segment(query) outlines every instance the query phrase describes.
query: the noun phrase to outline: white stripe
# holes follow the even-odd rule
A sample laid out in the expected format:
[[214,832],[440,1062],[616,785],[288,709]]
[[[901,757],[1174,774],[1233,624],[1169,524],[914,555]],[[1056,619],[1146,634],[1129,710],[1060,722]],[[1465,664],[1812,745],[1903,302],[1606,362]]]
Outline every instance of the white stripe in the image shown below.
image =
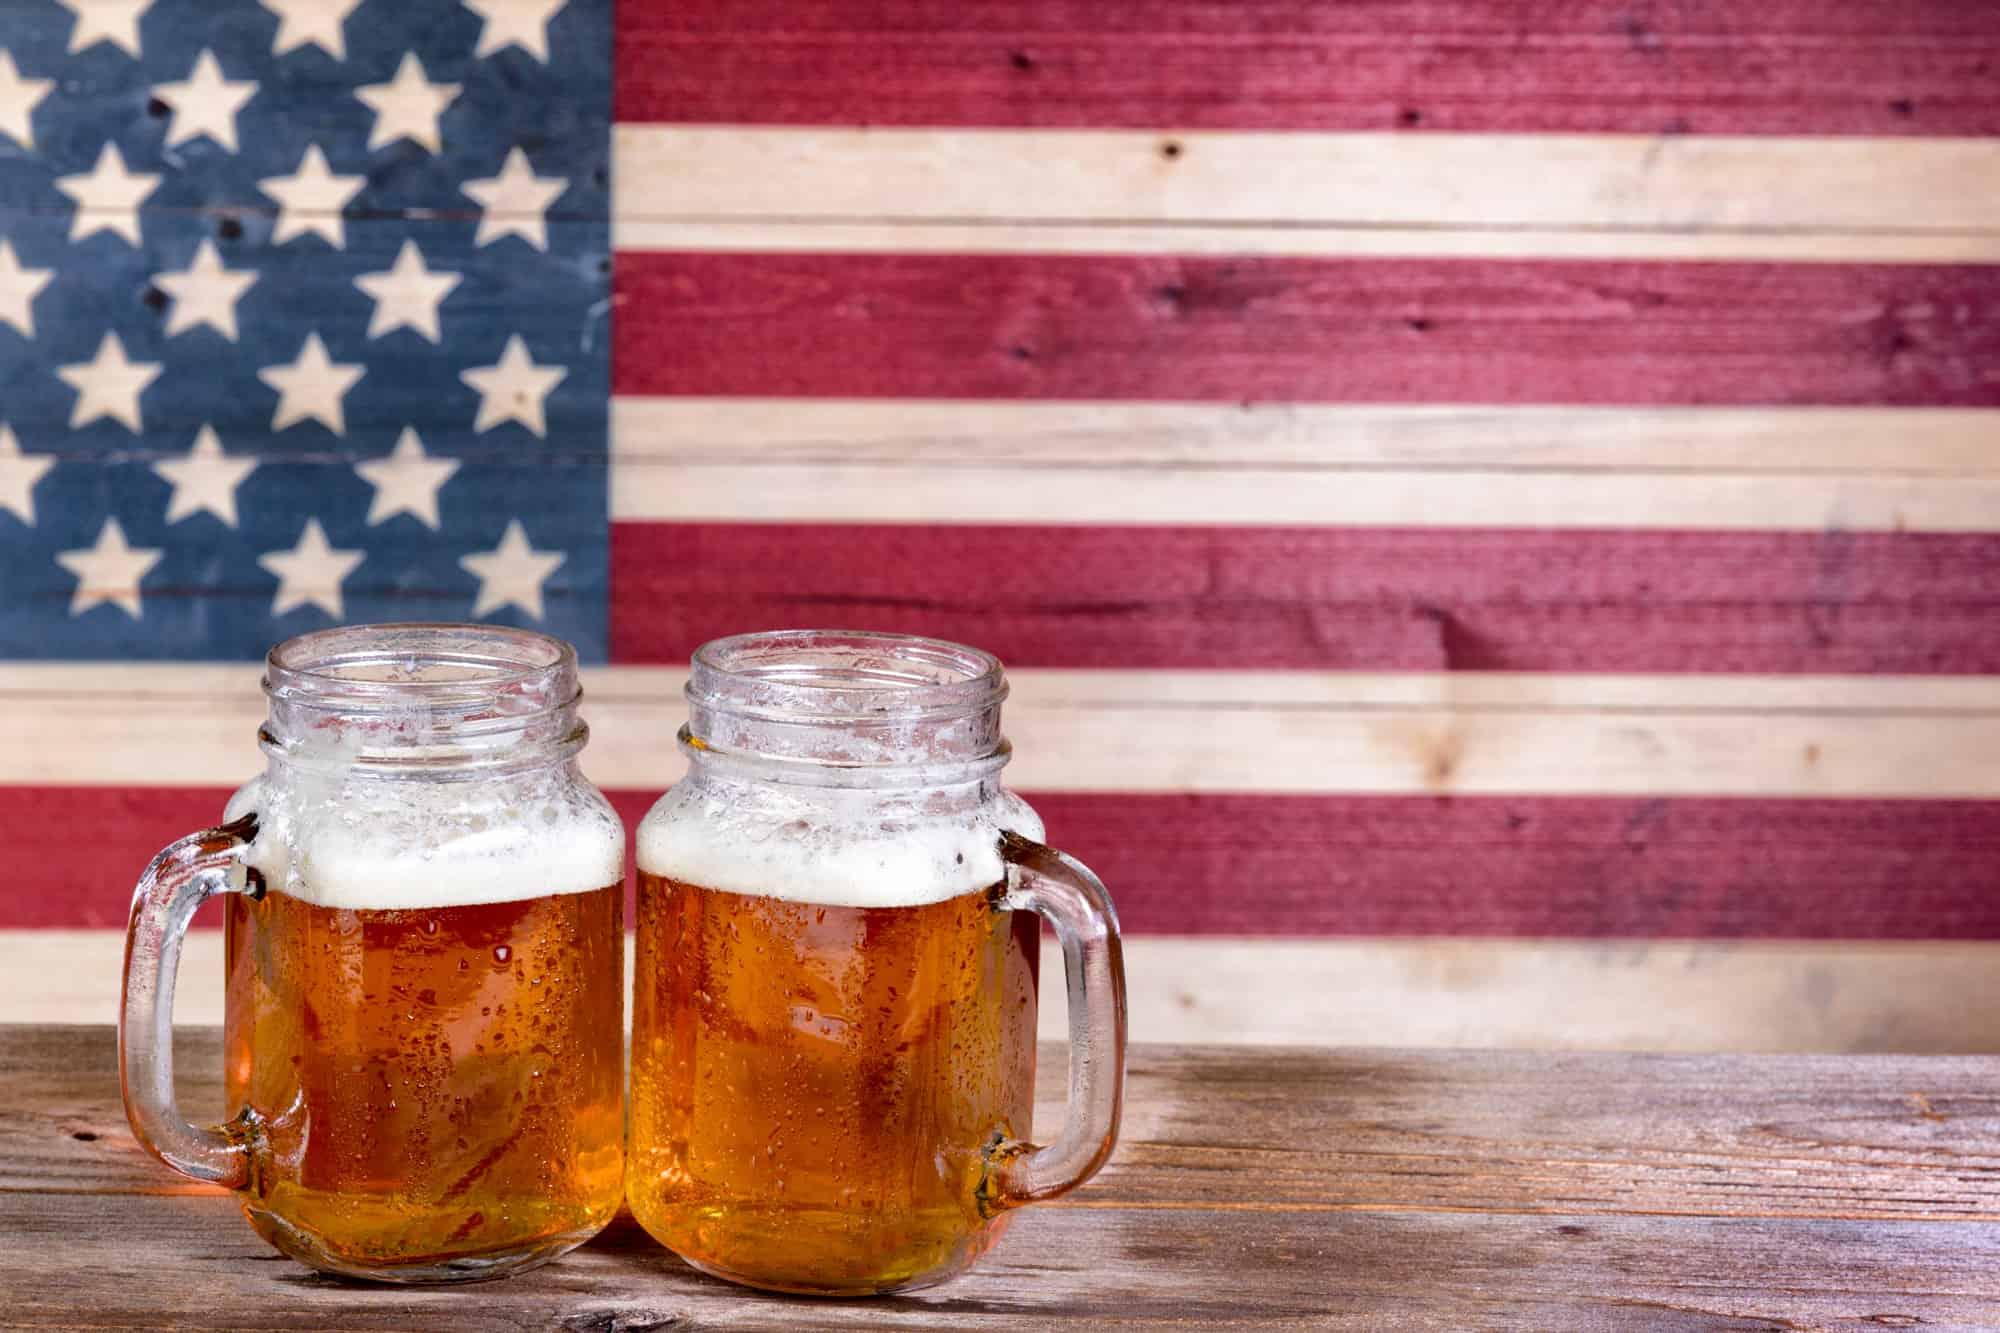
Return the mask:
[[1165,255],[1294,258],[1436,258],[1782,262],[1787,263],[2000,264],[2000,232],[1952,232],[1518,229],[1265,225],[1072,224],[1019,222],[819,222],[621,218],[614,224],[615,244],[625,251],[716,251],[778,253]]
[[2000,526],[2000,478],[1946,479],[1614,475],[1556,472],[1527,475],[1465,471],[1445,474],[1258,470],[1148,473],[1113,468],[1034,469],[972,466],[931,469],[836,465],[771,468],[697,466],[632,480],[621,473],[615,490],[620,518],[789,522],[1139,524],[1203,525],[1617,527],[1797,531],[1990,531]]
[[[1017,749],[1009,780],[1023,789],[1048,791],[2000,797],[2000,677],[1574,676],[1566,674],[1084,671],[1014,672],[1006,725]],[[0,715],[10,718],[12,744],[0,753],[0,783],[232,786],[260,767],[253,736],[264,713],[253,668],[241,667],[0,665]],[[672,739],[684,715],[678,668],[609,668],[587,673],[586,714],[595,731],[584,769],[606,788],[663,789],[683,770]]]
[[[1950,247],[1991,243],[2000,211],[2000,142],[1979,138],[1200,132],[1122,130],[784,128],[648,125],[615,127],[614,243],[627,250],[658,242],[652,223],[924,223],[969,231],[998,222],[1062,227],[1101,222],[1132,231],[1185,226],[1314,229],[1621,231],[1706,235],[1756,237],[1773,232],[1935,239]],[[731,246],[727,230],[716,230],[713,243]]]
[[[1130,1033],[1139,1042],[1670,1050],[2000,1052],[2000,943],[1455,940],[1271,940],[1126,937]],[[0,930],[0,949],[14,963],[0,972],[0,1023],[107,1023],[115,1021],[122,962],[122,932],[105,930]],[[181,1025],[220,1024],[223,1014],[221,935],[204,929],[189,935],[175,1011]],[[1050,1041],[1064,1036],[1060,954],[1052,942],[1044,945],[1041,1032]]]
[[976,447],[993,463],[1045,466],[1380,466],[1727,472],[1960,474],[2000,475],[2000,409],[1832,407],[1662,407],[1064,401],[623,396],[615,399],[616,457],[620,464],[816,464],[947,465]]
[[626,521],[981,522],[1719,528],[1758,530],[1992,531],[2000,528],[2000,411],[1971,409],[1658,409],[1259,405],[626,397],[613,400],[613,517]]

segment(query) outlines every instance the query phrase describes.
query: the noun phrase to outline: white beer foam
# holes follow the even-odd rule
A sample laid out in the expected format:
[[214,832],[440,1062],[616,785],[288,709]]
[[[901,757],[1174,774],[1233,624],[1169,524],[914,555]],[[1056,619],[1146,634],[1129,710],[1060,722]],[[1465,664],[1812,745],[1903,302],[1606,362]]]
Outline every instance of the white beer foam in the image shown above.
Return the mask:
[[920,906],[987,888],[1006,876],[997,843],[1002,830],[1040,841],[1045,832],[1039,816],[1020,798],[1002,790],[974,809],[942,812],[907,809],[884,815],[878,793],[816,788],[809,796],[783,796],[764,791],[746,800],[744,790],[685,780],[659,799],[637,831],[637,863],[641,871],[717,890],[827,906],[866,908]]
[[318,906],[344,910],[412,910],[478,905],[597,890],[624,880],[624,834],[610,803],[587,784],[528,781],[415,783],[295,775],[281,780],[255,779],[231,797],[226,819],[257,809],[260,833],[244,858],[275,889]]

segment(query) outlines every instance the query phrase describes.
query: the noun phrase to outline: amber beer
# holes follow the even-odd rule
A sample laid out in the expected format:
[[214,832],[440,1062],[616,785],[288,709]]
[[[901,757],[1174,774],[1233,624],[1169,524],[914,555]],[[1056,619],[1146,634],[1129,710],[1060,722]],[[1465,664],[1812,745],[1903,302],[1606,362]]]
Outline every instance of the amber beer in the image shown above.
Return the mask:
[[240,1129],[262,1139],[261,1167],[241,1198],[251,1224],[278,1248],[348,1270],[444,1265],[583,1239],[610,1220],[621,1194],[622,885],[471,905],[362,909],[322,906],[279,890],[230,898],[227,910],[226,1089]]
[[[1088,1179],[1110,1155],[1120,1116],[1124,1039],[1123,975],[1109,895],[1085,867],[1044,844],[1041,818],[997,780],[1010,752],[998,725],[1005,676],[992,655],[944,641],[860,631],[802,630],[748,634],[705,644],[692,656],[680,745],[689,767],[636,828],[639,894],[626,1195],[641,1226],[693,1265],[731,1280],[790,1292],[846,1296],[899,1291],[952,1278],[997,1240],[1013,1209],[1058,1197]],[[1071,1094],[1060,1133],[1046,1146],[1032,1142],[1039,922],[1050,924],[1063,951],[1073,1056]]]
[[[173,1172],[236,1192],[252,1227],[282,1253],[320,1271],[392,1283],[485,1281],[553,1261],[611,1220],[621,1199],[624,831],[613,807],[584,776],[577,758],[587,742],[574,648],[544,634],[482,625],[400,624],[320,629],[276,645],[265,659],[269,714],[256,739],[268,763],[230,798],[217,825],[169,843],[139,875],[128,920],[118,1046],[122,1099],[137,1143]],[[200,904],[225,899],[227,1124],[195,1124],[182,1112],[174,1081],[172,1006],[184,935]]]
[[1034,1080],[1038,918],[996,908],[997,892],[984,889],[914,906],[852,907],[716,890],[645,871],[639,880],[629,1203],[645,1228],[695,1265],[736,1280],[809,1291],[887,1289],[924,1274],[955,1271],[998,1238],[1004,1219],[986,1220],[982,1191],[989,1147],[1029,1136]]

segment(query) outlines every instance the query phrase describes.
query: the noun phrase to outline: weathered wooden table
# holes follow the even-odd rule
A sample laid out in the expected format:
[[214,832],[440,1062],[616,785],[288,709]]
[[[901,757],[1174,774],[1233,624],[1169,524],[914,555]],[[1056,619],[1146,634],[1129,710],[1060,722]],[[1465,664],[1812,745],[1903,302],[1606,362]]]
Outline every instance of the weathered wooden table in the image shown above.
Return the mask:
[[[1126,1136],[1107,1171],[1072,1199],[1028,1212],[970,1277],[909,1297],[840,1304],[760,1296],[694,1274],[623,1218],[595,1242],[552,1266],[510,1281],[455,1290],[375,1288],[318,1277],[265,1249],[226,1196],[171,1175],[138,1150],[122,1120],[108,1029],[0,1027],[0,1326],[79,1328],[643,1329],[788,1326],[1043,1326],[1058,1315],[1096,1324],[1391,1328],[1847,1328],[2000,1326],[2000,1059],[1921,1057],[1683,1057],[1138,1047],[1132,1057]],[[183,1100],[191,1109],[220,1106],[218,1039],[201,1031],[182,1036]],[[1062,1053],[1045,1051],[1041,1115],[1056,1118]]]

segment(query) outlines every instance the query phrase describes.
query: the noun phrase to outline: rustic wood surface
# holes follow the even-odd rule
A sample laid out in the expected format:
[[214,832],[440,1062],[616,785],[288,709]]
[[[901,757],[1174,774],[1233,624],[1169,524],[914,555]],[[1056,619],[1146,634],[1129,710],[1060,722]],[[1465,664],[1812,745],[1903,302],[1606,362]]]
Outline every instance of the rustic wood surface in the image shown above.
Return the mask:
[[[1992,1326],[2000,1317],[2000,1063],[1985,1057],[1694,1057],[1140,1047],[1134,1052],[1125,1140],[1105,1174],[1069,1201],[1031,1210],[973,1274],[937,1290],[868,1303],[828,1304],[753,1295],[693,1274],[623,1218],[597,1241],[548,1269],[503,1283],[457,1292],[378,1289],[317,1277],[263,1249],[225,1196],[174,1177],[135,1147],[119,1111],[108,1028],[0,1028],[0,1324],[10,1327],[453,1328],[608,1330],[727,1327],[1042,1326],[1056,1316],[1091,1325],[1385,1328],[1847,1328]],[[219,1040],[204,1029],[183,1034],[183,1094],[191,1109],[219,1104]],[[1045,1051],[1040,1116],[1054,1120],[1062,1053]]]

